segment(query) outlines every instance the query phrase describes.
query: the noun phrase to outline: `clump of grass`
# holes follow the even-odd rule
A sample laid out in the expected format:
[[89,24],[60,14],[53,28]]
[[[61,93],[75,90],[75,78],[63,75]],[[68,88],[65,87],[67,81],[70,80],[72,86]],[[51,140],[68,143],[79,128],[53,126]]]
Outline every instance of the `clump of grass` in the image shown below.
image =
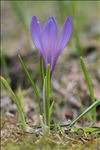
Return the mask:
[[[43,130],[47,130],[49,126],[49,129],[53,127],[53,128],[55,127],[50,124],[50,119],[51,111],[53,106],[53,102],[50,106],[50,66],[49,64],[46,70],[46,76],[44,77],[43,68],[43,63],[41,62],[40,64],[41,80],[42,78],[41,83],[43,87],[43,102],[42,104],[40,98],[41,100],[40,94],[37,87],[34,82],[27,68],[20,55],[18,55],[18,57],[22,66],[23,70],[24,69],[26,76],[29,80],[33,90],[35,94],[38,101],[39,106],[40,110],[40,115],[42,116],[41,120],[41,124],[43,128]],[[94,123],[96,120],[96,108],[99,104],[100,106],[100,99],[95,100],[94,93],[92,87],[91,79],[85,64],[83,59],[81,56],[80,60],[80,63],[86,80],[88,88],[90,93],[91,101],[92,104],[74,120],[68,125],[61,125],[61,127],[63,127],[67,126],[72,127],[75,123],[79,121],[80,118],[84,117],[87,113],[91,112],[93,119]],[[25,130],[26,130],[27,125],[26,123],[24,114],[22,105],[22,101],[23,97],[22,96],[22,92],[20,88],[18,88],[17,97],[14,93],[10,87],[10,86],[6,80],[1,76],[0,75],[0,80],[7,90],[9,92],[10,96],[16,105],[18,110],[19,118],[19,123],[20,121],[24,131]],[[43,81],[43,77],[44,79]]]
[[[39,106],[40,110],[40,114],[42,117],[42,126],[43,124],[43,123],[48,127],[50,128],[50,117],[52,106],[52,104],[50,107],[50,66],[49,64],[46,70],[46,74],[44,77],[44,73],[43,64],[41,60],[40,61],[40,69],[41,79],[41,83],[43,87],[43,103],[42,105],[41,102],[40,98],[41,100],[40,94],[38,90],[38,88],[35,84],[27,68],[20,55],[18,55],[18,57],[22,66],[23,70],[24,69],[26,76],[29,80],[33,90],[35,94],[38,101]],[[43,104],[43,108],[42,107]],[[40,119],[41,121],[41,118]]]
[[88,71],[84,61],[82,57],[80,57],[80,62],[84,76],[85,76],[86,81],[90,94],[91,102],[92,104],[85,110],[84,111],[84,112],[80,114],[77,118],[70,123],[70,126],[73,126],[77,121],[88,113],[91,112],[91,113],[94,123],[96,122],[96,108],[99,104],[100,106],[100,99],[98,99],[96,100],[94,96],[94,92],[92,86],[91,78]]

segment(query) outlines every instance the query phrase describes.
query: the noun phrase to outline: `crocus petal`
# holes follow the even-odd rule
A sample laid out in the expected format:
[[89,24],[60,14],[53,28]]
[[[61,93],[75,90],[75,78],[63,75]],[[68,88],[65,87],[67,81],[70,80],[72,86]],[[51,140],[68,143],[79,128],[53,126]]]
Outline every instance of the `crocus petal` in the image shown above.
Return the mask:
[[46,56],[45,54],[46,58],[44,59],[46,59],[46,63],[47,63],[51,64],[52,58],[52,56],[56,48],[57,44],[57,38],[58,30],[56,22],[54,18],[52,17],[48,19],[45,24],[43,28],[42,35],[42,42],[43,48],[45,52]]
[[67,44],[70,38],[72,31],[72,21],[71,17],[67,17],[63,27],[60,39],[58,46],[58,51],[62,51],[65,47]]
[[43,55],[42,52],[43,54],[42,50],[41,37],[41,31],[39,23],[37,20],[38,19],[34,16],[33,15],[30,26],[30,30],[32,38],[32,40],[36,47],[39,52],[40,55]]
[[63,27],[60,39],[59,43],[55,52],[53,56],[53,62],[52,60],[53,64],[52,62],[51,74],[51,76],[55,67],[55,65],[60,54],[67,44],[70,38],[72,31],[72,21],[71,17],[67,17]]

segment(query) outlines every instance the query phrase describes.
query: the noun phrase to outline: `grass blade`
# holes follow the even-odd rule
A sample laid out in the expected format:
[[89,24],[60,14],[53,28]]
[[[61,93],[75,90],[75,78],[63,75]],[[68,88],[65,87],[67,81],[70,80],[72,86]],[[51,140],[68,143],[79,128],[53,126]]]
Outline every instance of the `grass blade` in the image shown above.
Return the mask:
[[0,79],[4,86],[6,88],[10,95],[15,104],[18,106],[18,101],[14,93],[10,87],[7,81],[1,76],[0,75]]
[[[91,78],[88,71],[84,61],[82,57],[80,57],[80,62],[83,73],[85,77],[86,81],[89,91],[92,103],[96,102],[95,101],[94,92],[92,86]],[[94,123],[96,120],[96,109],[94,109],[92,116],[93,114]]]
[[81,118],[91,111],[99,105],[100,105],[100,99],[97,100],[90,106],[82,113],[74,120],[71,122],[69,126],[71,127]]
[[[16,95],[17,95],[19,101],[19,105],[23,106],[21,105],[24,105],[22,103],[23,97],[22,92],[20,87],[18,87]],[[21,117],[19,115],[18,117],[19,123],[21,121]]]
[[25,72],[26,76],[29,80],[33,90],[34,91],[37,98],[40,110],[40,114],[42,115],[42,107],[40,99],[40,95],[38,91],[38,89],[33,80],[27,68],[20,55],[18,55],[18,57],[20,61],[21,65]]
[[23,94],[21,88],[22,87],[18,87],[17,92],[17,94],[16,94],[18,98],[19,102],[22,107],[23,103]]
[[22,125],[24,130],[26,130],[26,126],[27,127],[24,115],[22,106],[19,100],[10,87],[7,81],[1,76],[0,75],[0,79],[2,83],[7,90],[10,96],[16,105],[18,110],[19,116],[21,122],[21,126]]

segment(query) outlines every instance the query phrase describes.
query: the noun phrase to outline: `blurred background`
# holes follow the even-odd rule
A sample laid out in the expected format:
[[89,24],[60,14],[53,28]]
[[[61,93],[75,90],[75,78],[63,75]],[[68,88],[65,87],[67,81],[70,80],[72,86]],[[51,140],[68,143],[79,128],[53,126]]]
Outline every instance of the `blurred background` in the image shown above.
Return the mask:
[[[60,57],[57,63],[52,81],[52,86],[51,99],[55,101],[54,109],[52,116],[52,121],[65,122],[69,119],[73,119],[74,118],[87,107],[91,104],[91,102],[85,80],[84,79],[79,62],[79,57],[82,56],[85,58],[86,64],[90,73],[92,80],[95,96],[96,98],[100,98],[100,2],[98,1],[50,1],[2,1],[1,4],[1,63],[1,67],[0,67],[2,74],[7,80],[11,86],[14,91],[17,92],[19,86],[21,89],[23,94],[24,110],[26,114],[34,123],[38,122],[35,115],[38,113],[38,107],[37,102],[31,89],[28,81],[21,67],[17,57],[18,54],[21,54],[35,82],[39,85],[39,78],[40,80],[39,71],[39,57],[36,49],[31,40],[30,31],[30,23],[32,16],[36,16],[40,22],[42,27],[47,18],[51,16],[55,17],[57,21],[59,29],[59,35],[61,31],[65,20],[67,16],[71,16],[73,24],[73,32],[70,41]],[[5,113],[5,111],[14,112],[16,113],[16,110],[4,88],[2,90],[2,100],[1,107]],[[88,114],[89,118],[92,117]],[[98,114],[98,120],[100,117]],[[84,124],[84,119],[82,123]],[[99,112],[99,109],[96,110]]]

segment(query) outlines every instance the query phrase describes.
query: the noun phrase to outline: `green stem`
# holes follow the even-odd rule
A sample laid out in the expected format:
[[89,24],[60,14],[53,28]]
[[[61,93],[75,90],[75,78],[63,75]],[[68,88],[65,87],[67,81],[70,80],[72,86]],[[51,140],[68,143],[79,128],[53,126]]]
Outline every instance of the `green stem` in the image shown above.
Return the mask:
[[41,82],[43,88],[44,76],[45,76],[44,73],[44,66],[42,58],[40,56],[40,70]]
[[45,85],[46,79],[46,77],[44,77],[43,92],[43,121],[46,126],[46,97],[45,95],[46,91],[45,93],[46,87],[45,89],[46,83]]
[[45,85],[45,106],[46,108],[45,107],[46,113],[46,124],[50,129],[50,65],[48,64],[46,72]]

